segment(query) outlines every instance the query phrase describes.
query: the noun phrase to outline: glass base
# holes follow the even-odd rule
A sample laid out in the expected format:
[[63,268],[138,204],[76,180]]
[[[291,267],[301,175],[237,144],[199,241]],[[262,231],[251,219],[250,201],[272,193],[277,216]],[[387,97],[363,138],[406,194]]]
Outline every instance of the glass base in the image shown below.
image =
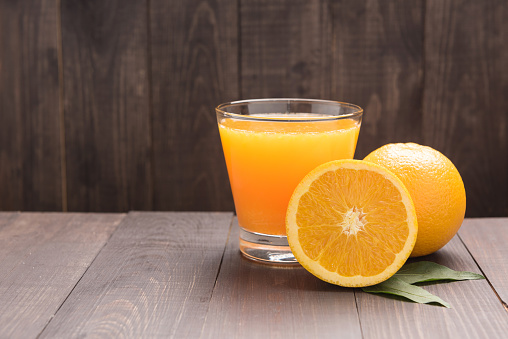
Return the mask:
[[240,250],[245,257],[254,261],[272,264],[280,264],[284,265],[293,264],[299,264],[293,255],[288,244],[286,236],[270,235],[248,231],[240,227]]

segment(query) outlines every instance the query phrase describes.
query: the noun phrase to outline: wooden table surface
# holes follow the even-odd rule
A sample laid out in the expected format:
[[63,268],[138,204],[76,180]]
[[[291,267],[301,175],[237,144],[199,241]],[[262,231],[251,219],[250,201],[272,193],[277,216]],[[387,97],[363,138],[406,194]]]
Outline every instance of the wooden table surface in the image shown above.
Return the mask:
[[458,235],[439,252],[424,258],[458,270],[466,270],[484,274],[488,279],[429,285],[424,288],[450,303],[452,308],[418,304],[365,293],[358,289],[343,288],[322,282],[298,266],[287,268],[273,267],[248,261],[239,254],[237,222],[232,213],[184,212],[132,212],[124,214],[32,213],[1,212],[0,220],[0,338],[72,338],[76,337],[133,338],[431,338],[508,338],[508,218],[466,219]]

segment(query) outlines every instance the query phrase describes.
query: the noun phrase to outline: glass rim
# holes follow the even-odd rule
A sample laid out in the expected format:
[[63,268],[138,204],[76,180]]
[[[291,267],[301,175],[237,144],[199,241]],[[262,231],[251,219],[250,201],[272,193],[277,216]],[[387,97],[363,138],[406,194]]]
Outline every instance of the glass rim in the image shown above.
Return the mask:
[[[360,106],[353,104],[339,101],[319,99],[289,98],[265,98],[261,99],[250,99],[227,102],[219,105],[215,108],[216,112],[221,114],[226,117],[242,120],[280,122],[302,122],[325,121],[353,118],[362,116],[363,110]],[[345,107],[353,109],[354,111],[346,114],[308,117],[292,118],[280,117],[275,117],[259,116],[226,112],[224,108],[249,104],[253,103],[284,102],[285,100],[288,104],[292,102],[303,103],[310,103]]]

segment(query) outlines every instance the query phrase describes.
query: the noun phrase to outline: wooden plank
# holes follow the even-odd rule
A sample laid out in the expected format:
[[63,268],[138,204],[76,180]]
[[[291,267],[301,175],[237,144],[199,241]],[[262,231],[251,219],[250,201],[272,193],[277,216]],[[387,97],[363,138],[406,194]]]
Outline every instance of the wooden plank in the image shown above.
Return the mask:
[[[414,338],[500,338],[505,336],[508,331],[508,316],[495,294],[490,287],[487,280],[475,280],[423,286],[423,288],[440,297],[451,304],[451,309],[440,307],[401,301],[361,292],[357,294],[357,300],[364,338],[389,338],[393,337]],[[417,259],[435,262],[457,270],[480,273],[478,267],[458,237],[454,237],[449,244],[434,254]]]
[[426,7],[425,26],[425,87],[423,128],[425,132],[425,143],[441,151],[451,159],[457,167],[464,180],[468,198],[467,217],[504,216],[508,215],[508,138],[506,131],[508,127],[508,71],[508,46],[506,42],[508,38],[508,3],[503,0],[471,1],[429,0]]
[[225,246],[232,217],[231,213],[138,213],[129,214],[75,288],[69,297],[42,334],[40,338],[95,336],[116,338],[120,337],[143,338],[189,338],[196,337],[204,320]]
[[339,100],[353,103],[362,106],[365,112],[357,147],[356,158],[362,159],[369,153],[383,144],[397,142],[422,142],[422,129],[423,61],[423,26],[424,4],[423,0],[414,1],[396,0],[392,1],[372,0],[347,0],[343,1],[330,1],[333,21],[333,65],[328,71],[332,74],[332,96]]
[[19,216],[19,213],[7,212],[0,212],[0,231],[14,220]]
[[246,98],[287,97],[320,98],[332,98],[330,84],[332,75],[330,71],[332,53],[331,42],[332,32],[331,28],[332,22],[326,1],[314,0],[309,1],[305,0],[249,0],[240,2],[241,62],[241,97]]
[[483,219],[466,219],[461,227],[459,231],[459,236],[475,260],[503,303],[508,311],[508,264],[507,260],[508,256],[508,218],[485,218]]
[[286,267],[279,267],[255,263],[241,256],[238,245],[238,225],[236,218],[232,229],[205,323],[201,332],[202,338],[338,338],[360,338],[361,332],[353,289],[343,288],[323,282],[312,275],[300,266]]
[[126,211],[132,209],[152,209],[151,149],[147,41],[147,1],[107,1],[95,0],[89,1],[61,0],[63,55],[64,98],[68,191],[68,209],[74,211]]
[[104,245],[123,217],[119,214],[111,215],[84,214],[23,213],[6,226],[0,228],[0,305],[0,322],[1,336],[7,338],[32,338],[37,336],[45,327]]
[[0,165],[0,210],[62,210],[61,142],[60,137],[59,84],[57,22],[57,1],[51,0],[0,1]]
[[154,210],[232,211],[233,202],[219,136],[214,108],[220,103],[238,99],[238,23],[237,0],[209,1],[194,0],[171,2],[164,0],[150,0],[150,9],[151,71],[153,106],[153,128],[154,200]]

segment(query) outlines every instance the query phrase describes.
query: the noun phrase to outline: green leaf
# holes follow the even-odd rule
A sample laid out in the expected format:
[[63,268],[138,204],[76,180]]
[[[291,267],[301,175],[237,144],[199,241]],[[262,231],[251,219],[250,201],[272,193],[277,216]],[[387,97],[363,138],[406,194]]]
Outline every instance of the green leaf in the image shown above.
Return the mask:
[[439,264],[427,261],[414,262],[416,263],[405,264],[394,276],[399,279],[409,284],[425,282],[440,281],[453,280],[455,281],[464,280],[486,279],[482,275],[470,272],[456,271]]
[[379,284],[367,287],[363,287],[362,290],[369,293],[381,293],[395,295],[404,297],[412,301],[419,303],[437,303],[448,308],[452,308],[449,304],[440,298],[430,293],[422,288],[418,286],[412,285],[400,279],[395,277],[391,277],[391,278]]

